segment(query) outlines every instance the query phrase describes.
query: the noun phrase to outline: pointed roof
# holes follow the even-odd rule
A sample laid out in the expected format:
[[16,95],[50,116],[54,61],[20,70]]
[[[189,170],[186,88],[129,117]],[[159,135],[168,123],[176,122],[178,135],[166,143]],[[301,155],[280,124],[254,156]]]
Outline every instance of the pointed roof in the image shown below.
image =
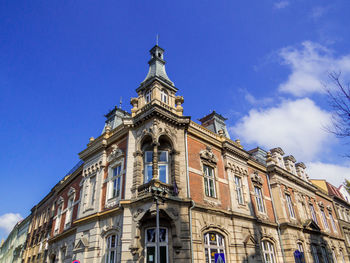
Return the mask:
[[140,85],[141,86],[137,89],[137,93],[140,89],[144,88],[151,82],[155,79],[159,80],[169,88],[174,89],[176,92],[177,90],[175,87],[173,82],[168,77],[165,69],[165,65],[166,63],[164,59],[164,49],[163,49],[157,45],[156,45],[150,50],[151,58],[148,63],[149,65],[149,69],[148,73],[146,77]]

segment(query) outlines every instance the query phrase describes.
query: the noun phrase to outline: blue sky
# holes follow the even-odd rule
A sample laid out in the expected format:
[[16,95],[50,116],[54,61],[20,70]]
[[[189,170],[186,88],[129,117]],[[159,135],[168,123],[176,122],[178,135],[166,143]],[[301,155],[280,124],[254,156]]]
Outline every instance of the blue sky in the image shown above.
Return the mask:
[[349,0],[319,1],[284,0],[224,1],[86,1],[0,1],[0,137],[0,163],[2,167],[0,174],[0,238],[5,237],[15,221],[28,215],[31,208],[79,161],[77,153],[84,149],[91,136],[97,137],[101,133],[104,122],[103,115],[123,98],[123,109],[130,110],[130,98],[136,95],[135,90],[147,74],[150,48],[155,44],[155,36],[159,33],[159,45],[164,48],[168,75],[185,98],[184,113],[196,121],[213,109],[229,118],[227,123],[233,139],[238,138],[247,150],[259,145],[266,149],[279,146],[309,167],[309,175],[313,178],[326,178],[336,186],[350,176],[350,161],[342,156],[348,152],[350,146],[328,134],[323,128],[330,122],[331,114],[322,85],[329,85],[327,76],[330,71],[342,71],[345,82],[350,79]]

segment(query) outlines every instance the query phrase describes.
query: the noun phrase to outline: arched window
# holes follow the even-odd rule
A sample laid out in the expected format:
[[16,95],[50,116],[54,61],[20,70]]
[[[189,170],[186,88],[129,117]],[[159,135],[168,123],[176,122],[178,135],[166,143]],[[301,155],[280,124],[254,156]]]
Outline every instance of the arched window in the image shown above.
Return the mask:
[[[156,241],[156,228],[147,228],[145,232],[145,246],[146,250],[145,253],[146,259],[146,263],[152,263],[156,262],[156,255],[157,257],[156,248],[157,250]],[[163,263],[167,263],[168,261],[168,229],[166,228],[160,228],[159,231],[159,235],[160,257],[160,262]]]
[[117,235],[113,234],[111,235],[109,235],[106,239],[106,250],[105,263],[116,263],[117,261],[117,244],[118,240],[117,239]]
[[149,90],[145,93],[145,99],[146,103],[149,103],[151,100],[152,96],[152,92],[153,91]]
[[264,261],[266,263],[275,263],[276,261],[276,259],[274,249],[274,244],[267,240],[265,240],[261,242],[262,250]]
[[205,253],[206,263],[215,263],[215,254],[220,253],[224,254],[224,258],[226,254],[225,251],[224,237],[218,233],[214,232],[209,232],[204,235],[204,241]]
[[168,104],[168,94],[165,90],[161,90],[161,101],[164,103]]

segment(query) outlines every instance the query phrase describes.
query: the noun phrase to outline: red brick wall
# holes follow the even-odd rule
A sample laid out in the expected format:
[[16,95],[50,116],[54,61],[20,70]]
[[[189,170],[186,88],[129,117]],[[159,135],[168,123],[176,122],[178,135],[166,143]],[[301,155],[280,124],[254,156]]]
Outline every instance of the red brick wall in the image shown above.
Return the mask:
[[[188,153],[188,163],[189,167],[193,168],[199,171],[202,171],[202,164],[200,156],[200,151],[205,150],[207,146],[211,146],[212,145],[189,136],[187,137]],[[206,205],[204,199],[215,201],[216,198],[206,197],[204,190],[204,181],[203,176],[196,173],[189,171],[189,177],[191,193],[191,197],[196,203]],[[217,208],[225,209],[229,209],[231,204],[230,197],[229,185],[226,183],[220,182],[216,179],[216,188],[217,198],[219,199],[219,203],[222,203]],[[221,152],[212,147],[212,150],[218,161],[214,170],[216,178],[227,179],[227,175],[224,167],[223,158]]]

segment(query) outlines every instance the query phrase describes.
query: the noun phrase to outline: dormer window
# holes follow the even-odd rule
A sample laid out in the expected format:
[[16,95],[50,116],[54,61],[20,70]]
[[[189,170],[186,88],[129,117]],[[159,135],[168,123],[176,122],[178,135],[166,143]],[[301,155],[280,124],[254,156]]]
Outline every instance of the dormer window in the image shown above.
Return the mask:
[[145,94],[145,99],[146,103],[149,103],[151,100],[152,91],[150,90],[148,90]]
[[168,93],[164,90],[162,90],[161,93],[161,101],[164,103],[168,104]]

